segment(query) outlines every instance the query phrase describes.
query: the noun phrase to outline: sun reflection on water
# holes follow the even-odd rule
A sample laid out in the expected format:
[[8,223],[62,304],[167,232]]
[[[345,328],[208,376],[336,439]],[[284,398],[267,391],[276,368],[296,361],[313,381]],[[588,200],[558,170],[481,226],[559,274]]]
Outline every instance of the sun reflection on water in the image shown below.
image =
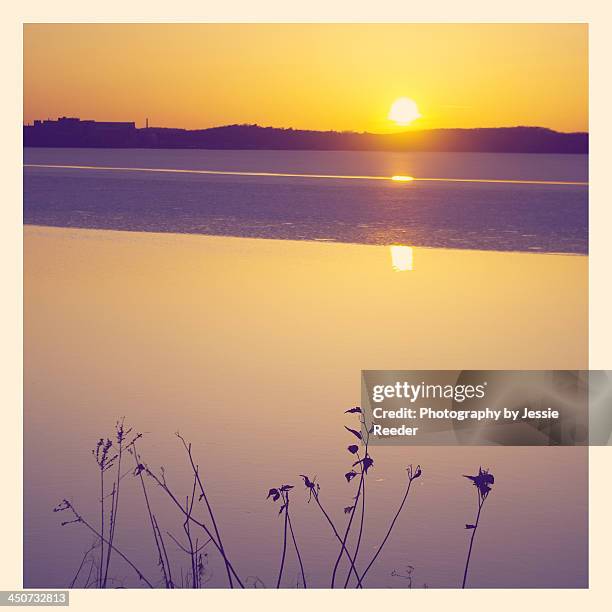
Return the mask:
[[391,245],[390,248],[393,271],[408,271],[413,270],[413,251],[412,247],[399,245]]

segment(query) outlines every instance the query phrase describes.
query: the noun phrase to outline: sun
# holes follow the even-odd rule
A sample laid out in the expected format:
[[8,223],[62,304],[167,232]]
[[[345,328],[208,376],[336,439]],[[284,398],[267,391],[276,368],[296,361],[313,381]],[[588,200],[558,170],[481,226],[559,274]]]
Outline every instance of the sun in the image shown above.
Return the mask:
[[398,126],[407,126],[422,116],[415,101],[406,97],[402,97],[394,101],[389,111],[388,119],[395,122]]

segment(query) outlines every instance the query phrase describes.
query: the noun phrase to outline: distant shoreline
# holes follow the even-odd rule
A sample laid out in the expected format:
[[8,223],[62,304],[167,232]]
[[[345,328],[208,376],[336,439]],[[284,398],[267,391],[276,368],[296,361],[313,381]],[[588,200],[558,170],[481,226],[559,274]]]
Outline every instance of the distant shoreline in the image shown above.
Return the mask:
[[150,127],[136,128],[134,122],[111,122],[83,121],[77,118],[62,117],[56,121],[35,121],[34,125],[23,125],[23,147],[66,148],[247,150],[348,151],[417,152],[506,153],[567,154],[588,154],[589,134],[585,132],[565,133],[539,127],[521,127],[423,130],[386,134],[302,130],[244,125],[231,125],[198,130]]
[[261,148],[257,149],[235,148],[182,147],[156,146],[128,146],[122,147],[114,146],[80,145],[76,146],[60,145],[36,145],[24,144],[22,148],[43,149],[69,149],[136,150],[165,150],[188,151],[285,151],[291,152],[300,151],[323,152],[337,153],[350,152],[383,153],[447,153],[470,154],[481,154],[492,153],[506,155],[579,155],[588,156],[589,152],[531,151],[454,151],[438,150],[434,151],[398,150],[385,150],[381,149],[377,150],[361,149],[296,149]]

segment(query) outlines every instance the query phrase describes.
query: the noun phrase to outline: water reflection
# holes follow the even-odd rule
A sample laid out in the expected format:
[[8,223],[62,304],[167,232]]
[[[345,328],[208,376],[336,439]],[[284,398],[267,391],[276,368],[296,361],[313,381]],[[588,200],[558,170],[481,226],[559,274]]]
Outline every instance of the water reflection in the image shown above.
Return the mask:
[[[318,475],[332,520],[346,520],[342,510],[350,501],[352,485],[342,483],[348,458],[344,409],[359,402],[360,391],[354,374],[365,367],[407,367],[461,369],[485,355],[488,369],[583,369],[588,357],[587,258],[412,247],[419,260],[419,274],[400,276],[387,268],[390,244],[401,254],[412,239],[387,239],[384,247],[282,240],[253,240],[166,233],[96,231],[26,226],[24,230],[25,376],[24,583],[31,588],[67,587],[92,540],[83,525],[62,526],[52,508],[67,494],[93,522],[99,515],[98,484],[84,459],[118,416],[145,434],[139,450],[153,469],[164,464],[170,484],[186,496],[194,486],[174,432],[178,430],[191,440],[216,512],[223,541],[241,575],[256,575],[268,586],[275,584],[279,568],[282,520],[265,500],[266,491],[278,481],[296,485],[294,530],[306,566],[308,586],[327,586],[340,545],[297,479],[306,470]],[[366,493],[366,520],[361,547],[375,553],[394,514],[410,460],[427,468],[407,514],[401,516],[364,586],[404,586],[407,580],[390,575],[413,561],[419,581],[434,587],[457,587],[467,555],[465,524],[476,506],[463,475],[482,464],[491,468],[501,489],[487,503],[482,520],[495,522],[484,541],[477,536],[471,587],[582,587],[587,583],[588,537],[586,448],[466,447],[457,448],[378,447],[371,487]],[[139,482],[127,475],[122,484],[116,545],[150,577],[161,574]],[[149,497],[162,533],[169,530],[185,544],[179,513],[156,484]],[[215,552],[209,554],[210,588],[227,586],[225,565]],[[126,577],[126,588],[140,584],[119,566],[111,556],[112,577]],[[190,558],[172,542],[168,554],[186,569]],[[296,555],[287,555],[287,575],[293,579],[299,571]],[[508,280],[520,278],[521,292],[508,292]],[[259,346],[256,364],[245,346]]]
[[391,254],[392,266],[395,271],[406,271],[413,270],[413,251],[412,247],[399,245],[391,245],[390,248]]

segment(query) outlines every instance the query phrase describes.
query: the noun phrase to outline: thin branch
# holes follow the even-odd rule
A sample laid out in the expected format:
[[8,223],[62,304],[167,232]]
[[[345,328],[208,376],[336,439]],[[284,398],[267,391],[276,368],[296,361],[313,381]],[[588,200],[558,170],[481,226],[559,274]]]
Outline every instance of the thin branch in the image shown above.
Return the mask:
[[326,519],[330,525],[337,539],[341,544],[343,552],[348,558],[350,562],[351,566],[351,570],[355,575],[357,579],[359,586],[361,583],[361,579],[355,567],[354,559],[351,556],[346,546],[338,532],[333,522],[323,507],[320,501],[318,492],[313,489],[311,489],[312,494],[317,504],[321,510]]
[[182,442],[188,455],[190,463],[195,474],[201,492],[200,499],[204,499],[206,505],[212,522],[214,531],[217,539],[219,549],[224,559],[230,588],[233,588],[232,572],[230,571],[229,562],[226,556],[222,542],[221,536],[210,504],[201,480],[199,474],[198,466],[195,465],[191,450],[191,443],[187,444],[183,437],[177,432],[177,436]]
[[284,526],[283,547],[279,572],[277,582],[276,589],[280,588],[281,581],[285,562],[286,555],[287,541],[288,517],[288,495],[285,497],[285,493],[281,492],[282,498],[284,502]]
[[[361,496],[361,507],[360,524],[358,537],[355,549],[354,556],[355,560],[357,559],[361,544],[362,540],[364,524],[365,509],[366,495],[366,482],[364,478]],[[351,577],[351,573],[350,569],[347,573],[346,579],[343,588],[347,588],[349,582]]]
[[290,516],[287,514],[288,523],[290,532],[300,567],[302,578],[304,588],[306,589],[307,587],[304,569],[301,556],[293,529]]
[[[357,493],[354,499],[354,503],[352,507],[350,517],[345,531],[341,549],[336,560],[332,573],[331,588],[334,588],[337,570],[342,557],[343,551],[349,536],[350,531],[357,507],[358,502],[364,485],[364,480],[367,473],[367,469],[366,460],[370,459],[368,452],[369,438],[369,432],[364,418],[361,422],[362,427],[366,429],[366,436],[364,454],[364,459],[361,461],[358,453],[357,456],[358,462],[361,466],[361,471],[359,485]],[[357,551],[354,556],[355,561],[357,558]],[[350,570],[347,579],[347,583],[350,576]],[[362,512],[362,522],[363,520],[363,510]]]
[[478,499],[478,510],[475,522],[473,528],[470,530],[472,531],[464,572],[462,584],[462,589],[465,589],[466,585],[467,578],[469,565],[472,552],[475,535],[477,530],[482,509],[484,503],[484,499],[481,500],[480,494],[477,491]]
[[412,472],[412,467],[408,468],[408,483],[405,494],[383,540],[372,559],[362,574],[358,582],[359,588],[362,588],[362,582],[368,572],[378,557],[388,539],[408,497],[413,480],[421,476],[421,471],[420,466],[418,466],[414,476]]
[[[186,553],[186,554],[190,554],[190,551],[185,548],[170,532],[166,532],[169,537],[170,537],[180,550]],[[196,551],[198,553],[205,548],[206,545],[212,541],[210,537],[206,542],[198,547]]]
[[104,542],[109,546],[122,558],[128,563],[137,574],[139,578],[147,584],[150,588],[154,588],[153,584],[147,579],[144,575],[123,553],[107,540],[103,538],[100,533],[87,522],[76,510],[68,500],[63,500],[62,504],[55,511],[70,509],[75,517],[75,521],[66,521],[61,524],[63,525],[74,522],[79,522],[83,524],[95,535],[99,538],[104,539]]
[[84,554],[78,569],[73,579],[70,584],[69,588],[73,588],[83,567],[90,552],[96,548],[97,544],[95,541],[92,545]]
[[164,549],[163,540],[152,511],[146,487],[140,466],[135,440],[132,443],[132,452],[136,465],[135,473],[137,474],[140,480],[144,498],[153,534],[156,547],[158,551],[160,563],[165,583],[167,588],[173,588],[170,566],[167,556]]
[[[205,523],[199,521],[190,515],[189,520],[199,526],[204,530],[224,559],[229,569],[241,588],[244,588],[244,585],[230,562],[227,558],[223,550],[213,536],[211,532]],[[169,488],[165,482],[160,479],[147,467],[143,465],[143,468],[148,475],[163,489],[181,512],[186,515],[185,511],[181,504]]]

